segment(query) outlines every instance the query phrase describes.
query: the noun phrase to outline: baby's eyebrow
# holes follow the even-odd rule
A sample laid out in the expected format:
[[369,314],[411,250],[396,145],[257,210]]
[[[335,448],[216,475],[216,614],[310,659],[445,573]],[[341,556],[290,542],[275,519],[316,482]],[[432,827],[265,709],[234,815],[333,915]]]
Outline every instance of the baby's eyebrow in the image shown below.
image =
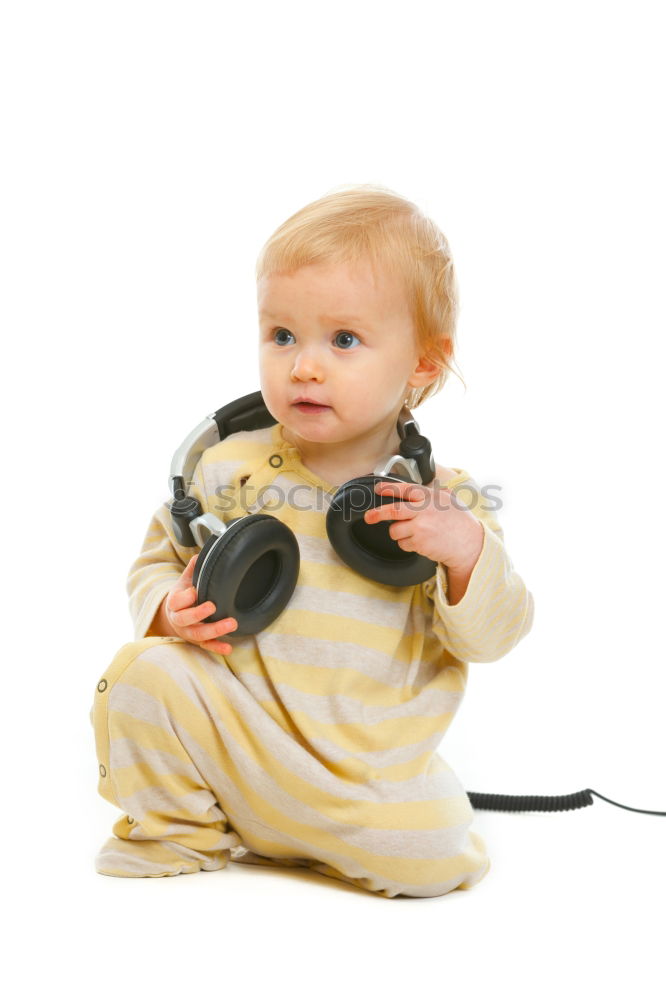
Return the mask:
[[[324,322],[333,325],[347,325],[367,327],[369,324],[361,318],[348,316],[342,318],[324,315],[318,318]],[[286,314],[276,314],[263,309],[258,312],[260,316],[277,320],[284,320],[292,322]]]
[[352,325],[367,326],[366,321],[361,318],[349,316],[346,316],[342,318],[329,316],[322,316],[321,319],[333,325],[343,325],[347,324]]

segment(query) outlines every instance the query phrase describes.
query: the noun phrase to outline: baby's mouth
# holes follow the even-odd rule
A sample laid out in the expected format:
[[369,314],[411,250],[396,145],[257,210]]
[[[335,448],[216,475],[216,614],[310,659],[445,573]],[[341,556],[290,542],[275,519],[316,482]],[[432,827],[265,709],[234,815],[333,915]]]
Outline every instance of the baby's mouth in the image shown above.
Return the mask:
[[330,406],[322,404],[317,404],[305,402],[300,402],[293,404],[300,412],[311,413],[322,412],[330,408]]

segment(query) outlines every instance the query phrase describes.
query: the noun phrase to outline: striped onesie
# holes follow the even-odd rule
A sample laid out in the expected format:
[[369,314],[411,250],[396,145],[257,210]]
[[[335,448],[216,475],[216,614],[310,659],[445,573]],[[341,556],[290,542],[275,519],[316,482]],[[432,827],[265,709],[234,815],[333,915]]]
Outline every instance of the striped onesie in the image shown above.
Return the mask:
[[501,529],[467,472],[460,470],[446,483],[483,523],[484,545],[463,597],[454,607],[447,604],[445,567],[423,584],[396,588],[369,580],[349,568],[330,547],[324,519],[335,488],[308,469],[278,423],[264,429],[237,432],[204,451],[188,492],[225,522],[250,513],[269,513],[286,523],[297,537],[301,559],[297,586],[286,609],[257,636],[224,636],[234,649],[219,655],[177,638],[150,635],[150,625],[161,602],[196,550],[177,543],[166,503],[155,513],[127,582],[136,639],[120,649],[98,683],[91,712],[99,766],[99,793],[124,812],[94,861],[97,872],[117,876],[159,876],[224,868],[228,862],[305,867],[383,896],[431,897],[474,886],[490,870],[485,844],[470,828],[474,813],[460,780],[436,751],[464,695],[469,663],[501,659],[532,628],[534,600],[506,553]]

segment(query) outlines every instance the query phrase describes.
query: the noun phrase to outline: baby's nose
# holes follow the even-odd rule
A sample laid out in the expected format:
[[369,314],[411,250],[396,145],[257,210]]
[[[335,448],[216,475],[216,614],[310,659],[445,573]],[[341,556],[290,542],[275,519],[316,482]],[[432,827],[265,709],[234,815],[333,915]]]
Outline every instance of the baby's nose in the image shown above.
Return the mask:
[[300,379],[311,378],[321,378],[323,374],[323,366],[320,360],[317,356],[310,352],[301,354],[295,361],[292,372],[292,376]]

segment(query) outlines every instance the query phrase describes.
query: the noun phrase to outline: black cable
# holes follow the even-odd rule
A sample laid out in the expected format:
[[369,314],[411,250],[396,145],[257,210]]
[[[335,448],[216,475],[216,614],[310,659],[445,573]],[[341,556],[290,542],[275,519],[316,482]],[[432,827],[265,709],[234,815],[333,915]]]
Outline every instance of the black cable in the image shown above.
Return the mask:
[[471,792],[467,793],[473,808],[481,810],[498,810],[515,812],[522,811],[539,811],[548,812],[572,810],[594,804],[592,794],[614,805],[633,811],[655,815],[666,816],[666,812],[638,809],[620,804],[609,799],[592,789],[586,789],[567,795],[557,796],[511,795]]

